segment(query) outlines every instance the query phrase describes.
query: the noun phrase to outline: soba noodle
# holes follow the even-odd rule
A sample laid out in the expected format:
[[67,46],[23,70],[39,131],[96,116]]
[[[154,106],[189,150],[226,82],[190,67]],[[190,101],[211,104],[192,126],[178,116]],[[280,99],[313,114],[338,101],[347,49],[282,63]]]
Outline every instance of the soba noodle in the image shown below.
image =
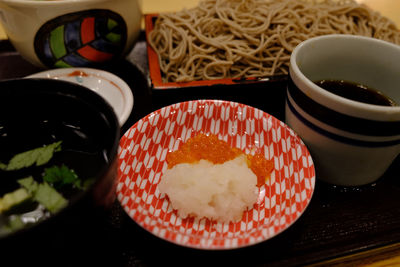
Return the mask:
[[250,0],[202,0],[197,7],[173,13],[160,14],[149,36],[149,42],[158,55],[164,82],[179,82],[227,78],[267,77],[274,75],[287,74],[290,54],[296,45],[309,38],[322,35],[335,33],[368,36],[400,44],[400,32],[393,22],[364,5],[359,4],[352,0]]

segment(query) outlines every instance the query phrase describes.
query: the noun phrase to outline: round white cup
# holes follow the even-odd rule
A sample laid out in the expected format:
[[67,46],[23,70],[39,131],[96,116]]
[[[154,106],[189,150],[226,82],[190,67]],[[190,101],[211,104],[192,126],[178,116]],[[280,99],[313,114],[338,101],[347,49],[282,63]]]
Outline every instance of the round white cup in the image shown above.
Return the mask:
[[301,43],[293,51],[290,61],[290,71],[286,105],[286,123],[298,133],[308,147],[315,163],[317,177],[326,182],[337,185],[348,186],[358,186],[372,183],[382,176],[400,152],[400,106],[381,106],[357,102],[334,94],[318,86],[314,82],[320,80],[343,80],[362,84],[380,91],[400,105],[400,46],[372,38],[359,36],[334,34],[312,38]]
[[122,57],[131,50],[140,32],[142,13],[139,0],[59,0],[55,1],[45,0],[0,0],[0,20],[10,41],[16,49],[25,59],[38,66],[50,68],[63,67],[95,67]]

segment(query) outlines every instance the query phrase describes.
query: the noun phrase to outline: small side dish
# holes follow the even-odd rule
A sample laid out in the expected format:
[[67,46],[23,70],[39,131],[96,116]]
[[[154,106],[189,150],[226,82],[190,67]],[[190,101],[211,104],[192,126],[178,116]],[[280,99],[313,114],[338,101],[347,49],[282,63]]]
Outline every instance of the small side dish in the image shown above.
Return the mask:
[[[312,158],[304,144],[290,128],[274,117],[256,108],[235,102],[216,100],[197,100],[174,104],[155,111],[138,121],[121,137],[119,151],[119,175],[117,187],[117,198],[128,215],[139,225],[156,236],[179,245],[200,249],[230,249],[248,246],[267,240],[285,230],[299,218],[310,202],[315,187],[315,172]],[[190,206],[179,214],[177,208],[171,198],[180,194],[188,196],[190,187],[195,191],[187,200]],[[193,213],[192,205],[200,204],[211,213],[194,216],[185,216]],[[169,172],[175,168],[180,177],[168,181]],[[229,193],[246,192],[239,201]],[[234,172],[238,166],[245,175],[246,179]],[[222,214],[229,208],[235,209],[231,215]],[[174,192],[170,195],[162,193],[167,187]],[[227,183],[210,188],[210,183]],[[202,200],[194,197],[203,194],[208,195]],[[197,182],[198,187],[186,186],[192,182]],[[238,186],[246,188],[229,188],[230,181],[232,186]],[[201,164],[200,168],[193,168],[193,164]],[[194,176],[187,179],[187,172]]]
[[103,70],[91,68],[75,67],[77,68],[64,68],[48,70],[30,75],[28,78],[40,78],[59,79],[79,84],[94,91],[100,95],[112,106],[118,117],[121,125],[123,125],[129,117],[133,108],[134,98],[131,90],[127,83],[117,76],[109,72]]

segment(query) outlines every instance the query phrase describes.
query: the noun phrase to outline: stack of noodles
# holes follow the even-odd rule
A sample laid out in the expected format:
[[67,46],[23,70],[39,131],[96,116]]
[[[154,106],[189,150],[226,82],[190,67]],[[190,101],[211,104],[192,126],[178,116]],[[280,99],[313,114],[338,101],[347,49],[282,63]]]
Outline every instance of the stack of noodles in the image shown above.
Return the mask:
[[228,78],[268,77],[274,75],[287,75],[290,55],[294,48],[301,42],[312,37],[334,33],[359,35],[372,37],[400,44],[400,32],[394,23],[366,6],[359,4],[352,0],[202,0],[197,7],[173,13],[160,14],[155,24],[154,30],[150,32],[148,41],[158,55],[163,78],[163,82],[180,82]]

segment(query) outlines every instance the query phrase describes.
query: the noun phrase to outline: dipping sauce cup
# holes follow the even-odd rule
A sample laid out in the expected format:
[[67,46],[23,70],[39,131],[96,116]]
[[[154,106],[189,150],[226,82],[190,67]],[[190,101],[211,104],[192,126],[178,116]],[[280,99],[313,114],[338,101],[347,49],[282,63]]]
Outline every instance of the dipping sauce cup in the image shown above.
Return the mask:
[[[315,163],[316,171],[316,177],[331,184],[345,186],[358,186],[373,183],[382,176],[400,152],[400,95],[400,46],[376,39],[367,37],[335,34],[312,38],[301,43],[293,51],[290,61],[290,77],[287,91],[286,112],[286,123],[298,133],[308,147]],[[397,106],[385,106],[365,103],[335,94],[316,85],[315,81],[328,80],[345,81],[363,85],[381,92],[395,102]]]
[[10,41],[16,49],[25,59],[38,66],[50,68],[63,67],[98,67],[104,64],[122,57],[131,50],[141,30],[141,0],[59,0],[55,1],[47,0],[0,0],[0,20]]

